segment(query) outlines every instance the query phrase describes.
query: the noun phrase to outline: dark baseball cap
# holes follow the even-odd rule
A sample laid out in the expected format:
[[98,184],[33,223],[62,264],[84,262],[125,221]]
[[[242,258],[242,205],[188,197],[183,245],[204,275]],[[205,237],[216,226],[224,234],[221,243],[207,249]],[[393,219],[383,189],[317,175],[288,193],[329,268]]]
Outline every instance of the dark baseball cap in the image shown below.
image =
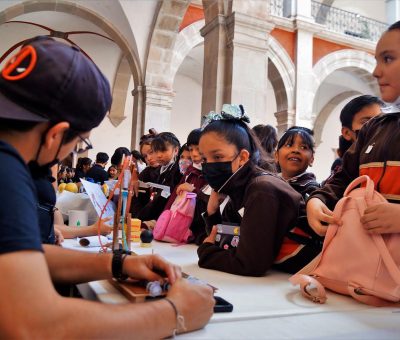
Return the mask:
[[111,95],[109,83],[105,77],[94,63],[82,53],[78,47],[69,45],[44,36],[40,36],[32,39],[23,45],[18,53],[9,59],[1,71],[0,76],[0,118],[14,120],[37,122],[59,122],[64,121],[69,122],[72,129],[80,131],[88,131],[99,125],[110,108],[111,104]]

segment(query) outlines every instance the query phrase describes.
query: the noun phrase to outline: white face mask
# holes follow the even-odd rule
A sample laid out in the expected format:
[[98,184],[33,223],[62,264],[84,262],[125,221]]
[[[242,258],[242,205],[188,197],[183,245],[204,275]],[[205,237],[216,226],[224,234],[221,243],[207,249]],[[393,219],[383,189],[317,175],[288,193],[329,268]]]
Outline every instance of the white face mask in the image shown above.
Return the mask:
[[202,169],[202,163],[193,163],[192,166],[196,169],[197,169],[201,171]]

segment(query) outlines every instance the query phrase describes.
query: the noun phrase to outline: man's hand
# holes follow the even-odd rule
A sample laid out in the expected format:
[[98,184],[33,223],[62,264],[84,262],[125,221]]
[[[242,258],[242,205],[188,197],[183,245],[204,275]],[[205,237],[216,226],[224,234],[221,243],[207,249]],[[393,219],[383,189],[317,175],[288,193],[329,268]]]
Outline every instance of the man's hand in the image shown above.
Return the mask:
[[172,284],[178,279],[182,276],[180,267],[176,266],[157,255],[144,255],[140,256],[127,256],[124,261],[123,268],[123,273],[130,276],[131,278],[139,280],[157,281],[165,279],[165,277],[163,277],[158,273],[164,273],[168,279],[168,281]]
[[208,236],[204,239],[203,243],[210,243],[214,244],[215,242],[216,237],[217,233],[217,228],[218,227],[214,226],[213,227],[209,236]]
[[59,246],[64,242],[64,238],[61,231],[56,227],[54,225],[55,240],[55,244]]
[[[110,225],[106,223],[112,219],[112,217],[106,217],[108,218],[104,218],[92,225],[91,226],[92,230],[93,228],[93,235],[97,235],[100,229],[100,234],[104,236],[108,235],[109,234],[113,231],[113,226]],[[98,223],[100,223],[100,227],[99,228]]]
[[336,222],[333,216],[333,212],[318,198],[311,198],[307,203],[306,209],[307,211],[307,216],[308,222],[311,228],[320,236],[324,236],[327,231],[327,225],[323,224],[332,224]]
[[178,328],[178,332],[189,331],[195,330],[203,327],[210,319],[213,313],[213,308],[215,304],[215,301],[213,297],[213,289],[207,285],[197,285],[189,283],[186,279],[178,279],[171,287],[167,296],[175,305],[179,314],[183,316],[184,322],[185,330]]
[[399,218],[400,214],[400,204],[388,203],[380,203],[373,206],[369,207],[365,210],[363,215],[360,220],[364,227],[368,232],[379,234],[386,233],[400,233],[400,222]]

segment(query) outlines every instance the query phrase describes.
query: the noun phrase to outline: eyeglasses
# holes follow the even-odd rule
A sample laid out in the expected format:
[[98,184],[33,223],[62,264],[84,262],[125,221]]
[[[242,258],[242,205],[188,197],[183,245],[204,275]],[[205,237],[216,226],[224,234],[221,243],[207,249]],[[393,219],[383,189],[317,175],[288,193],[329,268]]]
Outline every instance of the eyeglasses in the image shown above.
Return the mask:
[[84,138],[80,135],[78,135],[79,138],[81,142],[79,143],[84,143],[84,147],[80,147],[76,150],[72,151],[76,154],[81,154],[91,149],[93,149],[93,146],[89,138]]

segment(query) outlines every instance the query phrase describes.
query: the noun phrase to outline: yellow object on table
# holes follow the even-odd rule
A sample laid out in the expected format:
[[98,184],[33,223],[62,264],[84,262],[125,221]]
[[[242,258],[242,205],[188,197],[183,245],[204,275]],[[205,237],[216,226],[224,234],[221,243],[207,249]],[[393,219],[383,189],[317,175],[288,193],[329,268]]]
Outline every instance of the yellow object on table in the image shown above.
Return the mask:
[[131,241],[135,243],[139,243],[140,241],[141,224],[141,220],[139,219],[134,218],[132,219],[131,220]]

